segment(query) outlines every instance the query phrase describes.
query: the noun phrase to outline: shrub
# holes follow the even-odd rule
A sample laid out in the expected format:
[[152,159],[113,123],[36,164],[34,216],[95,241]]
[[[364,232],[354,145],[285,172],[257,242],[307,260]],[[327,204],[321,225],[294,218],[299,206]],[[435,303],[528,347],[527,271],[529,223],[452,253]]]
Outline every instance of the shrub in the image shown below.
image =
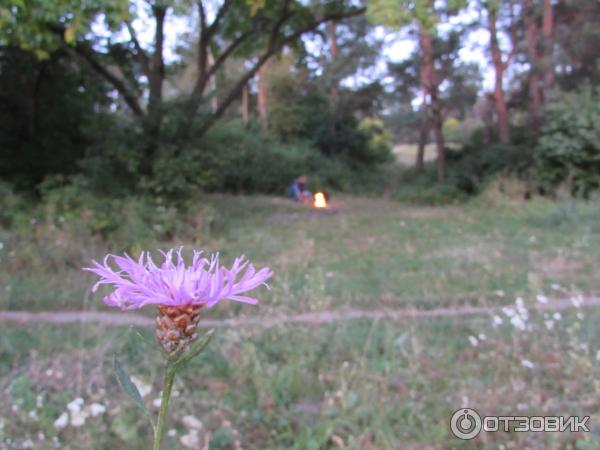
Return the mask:
[[495,176],[501,174],[522,177],[526,174],[531,164],[531,153],[525,146],[512,144],[502,144],[498,143],[485,145],[474,142],[459,151],[448,150],[447,154],[448,168],[448,181],[467,194],[478,194],[487,182]]
[[385,129],[383,121],[377,118],[363,118],[359,124],[358,129],[361,133],[365,134],[368,140],[366,146],[365,159],[367,164],[376,164],[389,162],[392,158],[392,136],[390,132]]
[[467,195],[457,187],[451,184],[436,184],[426,185],[412,185],[405,186],[394,193],[394,199],[412,204],[436,206],[460,203],[467,199]]
[[548,109],[539,140],[535,149],[536,165],[539,178],[544,185],[552,187],[565,182],[569,185],[572,194],[587,196],[589,192],[600,187],[600,88],[592,88],[588,86],[583,88],[579,92],[565,94]]
[[[155,167],[155,177],[149,183],[153,191],[160,194],[177,195],[195,190],[210,192],[263,193],[284,194],[291,181],[302,174],[309,175],[309,188],[322,190],[337,189],[343,190],[374,189],[380,184],[380,169],[374,162],[386,159],[389,152],[383,132],[367,131],[356,131],[361,136],[360,149],[369,164],[345,152],[325,154],[307,140],[290,143],[282,142],[279,138],[252,126],[248,127],[237,121],[218,124],[193,146],[189,146],[178,152],[165,148]],[[330,147],[337,151],[338,147]]]

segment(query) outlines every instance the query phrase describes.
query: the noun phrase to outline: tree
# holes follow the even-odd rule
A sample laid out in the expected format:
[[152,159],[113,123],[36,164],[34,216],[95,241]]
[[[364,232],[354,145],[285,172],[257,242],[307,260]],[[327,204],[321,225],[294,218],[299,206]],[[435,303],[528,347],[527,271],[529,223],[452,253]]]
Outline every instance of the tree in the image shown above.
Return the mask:
[[[193,6],[182,0],[161,0],[146,3],[155,28],[152,48],[144,48],[138,37],[133,24],[136,17],[134,5],[124,0],[98,0],[94,2],[80,2],[73,0],[57,3],[44,0],[33,0],[25,7],[19,0],[10,0],[8,7],[3,7],[0,17],[11,16],[9,25],[2,30],[4,38],[24,47],[34,49],[43,55],[59,48],[90,67],[116,90],[143,128],[144,174],[150,175],[160,140],[165,138],[162,126],[166,107],[163,97],[163,89],[166,73],[164,57],[165,21],[170,14],[188,14]],[[221,117],[233,102],[239,98],[248,82],[270,58],[287,45],[299,41],[304,34],[313,32],[329,21],[340,21],[363,13],[364,9],[346,4],[342,1],[309,4],[291,0],[254,1],[238,0],[223,0],[216,8],[211,22],[207,11],[208,1],[198,1],[195,6],[198,16],[196,63],[197,68],[192,90],[185,101],[184,113],[176,135],[181,139],[190,138],[193,129],[195,137],[201,136]],[[236,57],[251,58],[245,70],[223,95],[214,111],[199,116],[199,110],[205,100],[210,81],[224,66],[227,61]],[[128,40],[118,42],[105,41],[93,33],[92,25],[101,18],[112,31],[128,31]],[[214,58],[212,62],[209,56],[212,51]],[[200,117],[201,123],[195,126]]]
[[540,123],[542,112],[542,89],[540,73],[539,33],[537,9],[534,0],[523,0],[523,16],[528,59],[530,64],[529,81],[529,100],[530,124],[533,130],[537,130]]
[[[420,77],[421,89],[424,101],[431,115],[430,120],[435,137],[437,154],[437,176],[438,182],[443,182],[445,178],[446,167],[444,141],[442,129],[443,124],[442,107],[439,97],[436,69],[434,63],[433,46],[432,41],[437,32],[436,26],[443,16],[455,13],[465,4],[461,0],[447,0],[443,2],[436,2],[432,0],[401,1],[389,0],[375,0],[370,2],[367,14],[374,22],[397,28],[412,26],[417,29],[419,47],[421,56]],[[422,115],[421,127],[422,133],[428,122],[425,110],[423,110]],[[417,160],[417,167],[422,166],[421,154]]]
[[554,22],[553,31],[555,72],[556,84],[562,89],[571,91],[580,87],[584,80],[593,84],[600,83],[600,46],[596,45],[600,38],[600,3],[594,0],[562,0],[555,5],[553,18]]
[[[508,114],[503,86],[504,80],[504,75],[517,49],[516,40],[516,33],[513,14],[513,6],[510,2],[504,9],[502,0],[489,0],[484,3],[487,11],[487,25],[490,36],[490,52],[495,74],[494,93],[494,101],[496,113],[499,139],[503,143],[508,143],[510,140],[510,132]],[[509,19],[509,32],[511,44],[511,48],[506,57],[503,57],[502,51],[500,47],[498,33],[498,20],[501,15],[507,8]]]

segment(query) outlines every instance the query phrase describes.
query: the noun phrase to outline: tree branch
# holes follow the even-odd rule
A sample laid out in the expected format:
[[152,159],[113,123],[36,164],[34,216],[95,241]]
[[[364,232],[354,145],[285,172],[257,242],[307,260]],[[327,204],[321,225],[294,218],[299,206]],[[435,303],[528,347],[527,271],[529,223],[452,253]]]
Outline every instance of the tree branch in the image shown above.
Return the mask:
[[273,28],[270,38],[269,43],[270,47],[275,41],[277,37],[277,34],[280,30],[283,25],[293,14],[288,14],[290,0],[285,0],[280,18]]
[[73,47],[65,43],[64,42],[63,47],[67,52],[80,58],[85,61],[100,75],[114,87],[119,93],[135,115],[139,118],[145,117],[145,113],[139,104],[137,96],[134,95],[127,86],[124,81],[114,74],[99,61],[92,52],[79,45]]
[[154,14],[156,29],[154,39],[154,51],[152,57],[152,61],[151,70],[149,78],[149,96],[148,111],[150,116],[154,116],[158,122],[158,112],[162,98],[162,86],[165,74],[163,55],[164,37],[164,24],[166,13],[166,8],[154,6],[152,9]]
[[130,22],[126,21],[125,23],[129,32],[131,40],[133,44],[136,51],[136,55],[139,61],[143,71],[145,75],[149,78],[151,72],[149,59],[146,53],[141,46],[138,40],[134,30]]
[[231,42],[229,46],[216,58],[213,64],[207,73],[207,78],[213,76],[231,54],[245,41],[257,31],[253,29],[245,32],[241,34]]
[[225,15],[229,9],[232,3],[232,0],[225,0],[223,4],[219,9],[213,22],[208,28],[207,35],[209,38],[212,37],[217,30],[220,25],[222,19]]
[[359,8],[351,12],[326,15],[322,18],[311,23],[280,40],[276,45],[272,43],[262,56],[260,56],[256,63],[241,77],[230,91],[228,95],[220,103],[217,109],[206,121],[200,130],[201,135],[205,132],[222,116],[233,101],[238,98],[244,87],[248,82],[260,69],[266,62],[270,58],[279,51],[287,44],[299,38],[304,34],[314,30],[322,24],[334,20],[338,21],[363,14],[367,8]]

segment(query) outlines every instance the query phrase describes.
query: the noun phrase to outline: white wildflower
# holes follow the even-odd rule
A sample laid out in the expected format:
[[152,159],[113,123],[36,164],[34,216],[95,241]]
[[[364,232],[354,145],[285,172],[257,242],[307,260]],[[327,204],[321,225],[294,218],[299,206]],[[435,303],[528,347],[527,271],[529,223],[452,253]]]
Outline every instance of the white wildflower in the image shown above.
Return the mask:
[[527,359],[523,359],[521,362],[521,364],[525,367],[530,368],[528,369],[532,369],[535,367],[534,363]]
[[167,431],[167,435],[170,437],[175,437],[177,434],[177,430],[175,429],[170,429]]
[[86,421],[89,416],[89,414],[87,410],[83,410],[79,411],[71,412],[70,419],[71,426],[75,427],[79,427],[85,425]]
[[159,408],[160,408],[162,401],[161,397],[157,397],[159,398],[155,398],[152,403],[154,407]]
[[554,320],[559,321],[562,319],[562,316],[560,312],[557,312],[553,314],[553,316]]
[[520,315],[516,315],[512,317],[511,317],[510,321],[513,326],[518,329],[522,331],[526,331],[526,324],[522,317]]
[[89,413],[92,417],[95,417],[102,414],[106,411],[106,407],[102,404],[98,403],[93,403],[88,407]]
[[187,415],[182,418],[183,425],[184,424],[187,428],[191,429],[195,429],[200,430],[203,428],[203,424],[200,420],[195,417],[191,415]]
[[62,429],[66,427],[67,426],[69,421],[69,417],[67,412],[63,412],[54,422],[53,424],[54,428],[58,429]]
[[487,338],[487,336],[485,334],[481,333],[478,336],[479,340],[481,341],[485,341]]
[[524,320],[527,320],[529,314],[527,308],[525,307],[524,300],[520,297],[518,297],[515,301],[516,308],[519,315],[521,315]]
[[570,300],[571,302],[575,308],[579,308],[582,306],[583,302],[583,297],[580,295],[576,295],[578,296],[571,297]]
[[468,339],[470,343],[473,347],[477,347],[479,343],[477,338],[474,336],[469,336]]
[[200,444],[200,440],[199,436],[198,431],[193,429],[194,430],[191,430],[180,438],[180,441],[183,446],[191,449],[195,449],[199,448]]
[[580,312],[579,311],[576,315],[579,320],[583,320],[585,316],[584,313]]
[[557,291],[562,289],[561,286],[555,283],[554,282],[551,286],[551,289],[556,290],[557,290]]
[[554,327],[555,322],[552,320],[545,320],[544,322],[546,327],[548,330],[552,330]]
[[515,309],[511,307],[503,307],[502,310],[506,316],[507,315],[509,317],[513,317],[516,313]]
[[498,290],[494,291],[494,294],[500,297],[504,297],[505,296],[505,292],[502,290]]
[[84,400],[80,397],[79,397],[74,399],[74,400],[67,404],[67,408],[69,412],[73,413],[74,412],[79,412],[84,403]]
[[536,300],[540,303],[542,304],[546,304],[548,303],[548,299],[545,295],[541,294],[539,294],[536,296]]
[[494,327],[498,327],[499,326],[503,323],[503,319],[499,316],[494,314],[492,324]]

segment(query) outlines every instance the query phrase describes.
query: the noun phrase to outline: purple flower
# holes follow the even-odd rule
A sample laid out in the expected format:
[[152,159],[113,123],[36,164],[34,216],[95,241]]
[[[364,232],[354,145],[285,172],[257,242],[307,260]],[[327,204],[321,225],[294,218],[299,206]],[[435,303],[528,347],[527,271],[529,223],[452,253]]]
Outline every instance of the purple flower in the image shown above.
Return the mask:
[[[214,254],[208,259],[202,256],[202,252],[194,251],[192,264],[188,266],[182,257],[181,250],[175,251],[177,261],[173,261],[174,249],[165,252],[161,251],[165,261],[158,267],[147,252],[142,252],[137,262],[128,255],[120,256],[108,254],[101,265],[93,259],[93,267],[83,269],[97,274],[101,279],[91,288],[94,293],[101,284],[111,285],[116,289],[103,300],[109,306],[119,307],[123,310],[137,309],[149,304],[178,307],[189,306],[212,307],[220,301],[226,299],[252,304],[258,303],[257,299],[242,294],[259,286],[272,276],[271,270],[266,267],[256,271],[244,256],[236,258],[230,269],[219,265],[219,254]],[[109,264],[111,259],[119,270],[114,270]]]

